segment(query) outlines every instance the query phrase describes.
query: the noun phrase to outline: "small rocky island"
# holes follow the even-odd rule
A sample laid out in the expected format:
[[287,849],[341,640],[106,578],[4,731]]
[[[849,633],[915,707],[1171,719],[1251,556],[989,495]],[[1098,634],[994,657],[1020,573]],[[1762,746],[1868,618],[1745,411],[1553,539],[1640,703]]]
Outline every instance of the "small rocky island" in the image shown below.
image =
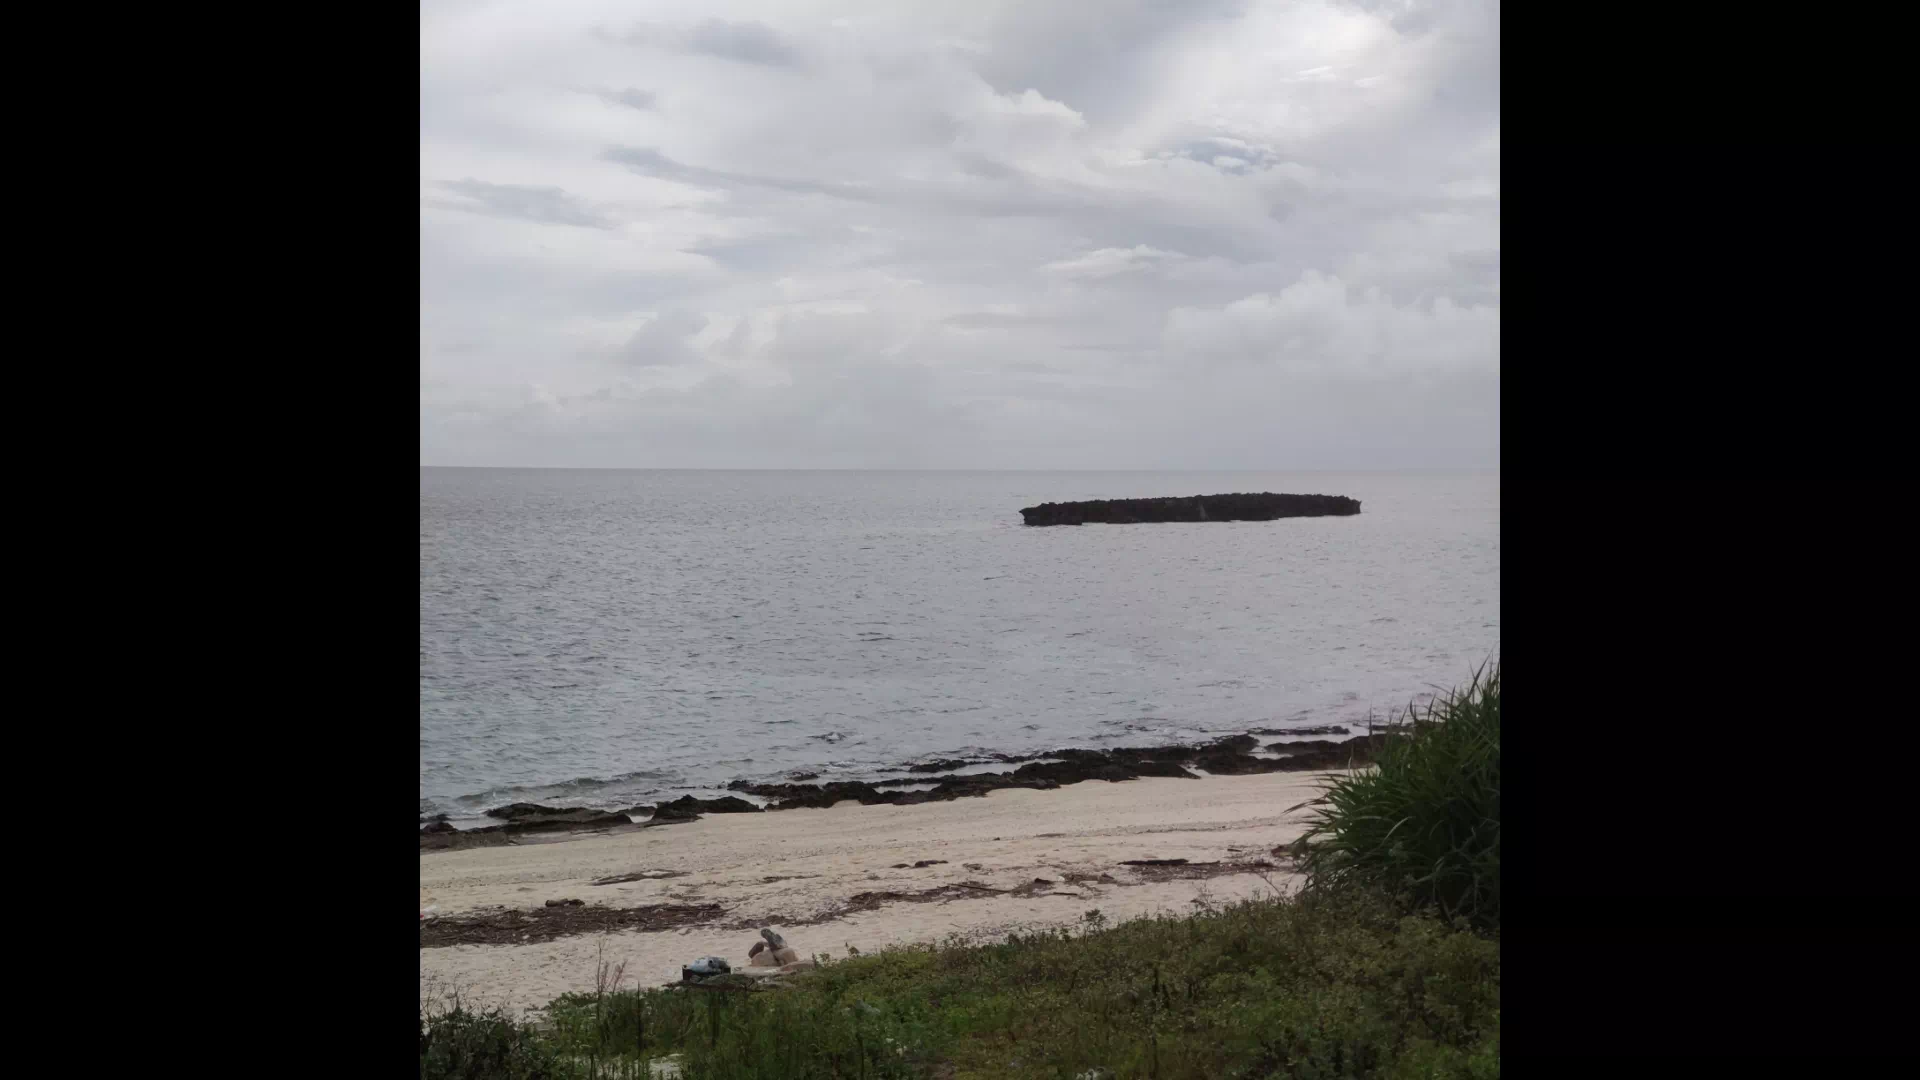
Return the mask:
[[1360,512],[1360,501],[1344,496],[1260,493],[1046,503],[1020,510],[1026,526],[1069,525],[1096,523],[1191,522],[1248,520],[1263,521],[1287,517],[1356,515]]

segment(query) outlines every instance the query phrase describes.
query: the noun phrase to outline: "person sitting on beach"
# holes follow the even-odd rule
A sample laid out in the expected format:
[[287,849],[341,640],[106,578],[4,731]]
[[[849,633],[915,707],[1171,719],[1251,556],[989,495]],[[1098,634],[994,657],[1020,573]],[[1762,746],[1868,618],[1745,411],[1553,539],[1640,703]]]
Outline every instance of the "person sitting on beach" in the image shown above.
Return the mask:
[[782,967],[799,961],[798,953],[790,947],[782,936],[770,928],[760,930],[763,941],[755,942],[749,953],[750,966],[775,967]]

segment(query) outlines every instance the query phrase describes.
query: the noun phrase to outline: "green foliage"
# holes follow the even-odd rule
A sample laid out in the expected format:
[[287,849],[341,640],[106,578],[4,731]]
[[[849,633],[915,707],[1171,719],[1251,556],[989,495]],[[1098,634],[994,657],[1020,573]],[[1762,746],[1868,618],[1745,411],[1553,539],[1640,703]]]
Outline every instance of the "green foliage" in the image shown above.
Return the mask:
[[498,1011],[473,1012],[457,1005],[443,1013],[431,1014],[423,1009],[420,1019],[421,1057],[420,1080],[549,1080],[561,1076],[554,1053],[531,1028],[508,1018]]
[[998,945],[905,947],[826,964],[786,988],[748,993],[664,989],[569,995],[550,1006],[546,1046],[569,1076],[646,1076],[641,1060],[673,1053],[685,1080],[786,1080],[1107,1076],[1181,1080],[1208,1078],[1498,1077],[1499,946],[1487,937],[1427,916],[1405,913],[1384,897],[1346,890],[1197,910],[1192,916],[1137,920],[1110,926],[1090,917],[1080,929],[1020,934]]
[[1376,767],[1334,780],[1317,804],[1319,817],[1305,838],[1305,866],[1312,886],[1323,891],[1355,885],[1399,895],[1414,907],[1437,909],[1443,918],[1463,917],[1479,928],[1498,928],[1500,915],[1500,669],[1498,661],[1475,673],[1468,687],[1437,697],[1424,712],[1410,706],[1405,725],[1390,732],[1376,753]]

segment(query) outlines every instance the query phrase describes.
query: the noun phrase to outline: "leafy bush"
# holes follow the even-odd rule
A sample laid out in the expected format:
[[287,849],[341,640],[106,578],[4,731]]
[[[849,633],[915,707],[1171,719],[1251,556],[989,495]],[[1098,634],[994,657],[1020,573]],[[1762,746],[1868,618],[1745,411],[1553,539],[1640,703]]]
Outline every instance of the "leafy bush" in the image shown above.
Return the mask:
[[421,1080],[553,1080],[561,1075],[553,1052],[530,1027],[511,1020],[499,1011],[473,1012],[456,1005],[451,1010],[433,1015],[423,1009],[420,1018]]
[[1443,918],[1463,917],[1481,928],[1498,928],[1500,916],[1500,669],[1497,661],[1475,673],[1467,688],[1438,696],[1424,711],[1409,706],[1406,725],[1390,730],[1375,753],[1376,768],[1333,780],[1322,798],[1315,800],[1319,818],[1302,841],[1311,887],[1326,890],[1355,885],[1389,891],[1415,906],[1436,908]]

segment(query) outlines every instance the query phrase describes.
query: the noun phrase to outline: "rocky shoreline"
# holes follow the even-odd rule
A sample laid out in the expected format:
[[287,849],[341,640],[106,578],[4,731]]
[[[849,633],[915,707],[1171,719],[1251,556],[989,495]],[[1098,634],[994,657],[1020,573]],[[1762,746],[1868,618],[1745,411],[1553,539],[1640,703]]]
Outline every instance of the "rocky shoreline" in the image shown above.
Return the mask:
[[[727,788],[769,801],[764,807],[734,795],[708,799],[687,796],[655,806],[639,805],[620,812],[515,803],[485,811],[504,824],[459,830],[441,814],[422,824],[421,851],[434,851],[517,843],[524,837],[540,834],[637,830],[693,821],[709,813],[752,813],[829,807],[846,800],[865,805],[909,805],[983,796],[1009,787],[1048,790],[1092,780],[1117,782],[1149,777],[1200,779],[1204,775],[1242,775],[1288,771],[1320,771],[1368,764],[1392,728],[1354,736],[1342,725],[1303,729],[1263,729],[1198,744],[1116,748],[1107,750],[1071,748],[1031,754],[944,759],[904,765],[901,776],[872,781],[796,782],[769,783],[735,780]],[[1260,754],[1261,736],[1340,735],[1352,737],[1269,743]],[[1011,770],[953,774],[952,770],[990,764],[1015,765]]]

